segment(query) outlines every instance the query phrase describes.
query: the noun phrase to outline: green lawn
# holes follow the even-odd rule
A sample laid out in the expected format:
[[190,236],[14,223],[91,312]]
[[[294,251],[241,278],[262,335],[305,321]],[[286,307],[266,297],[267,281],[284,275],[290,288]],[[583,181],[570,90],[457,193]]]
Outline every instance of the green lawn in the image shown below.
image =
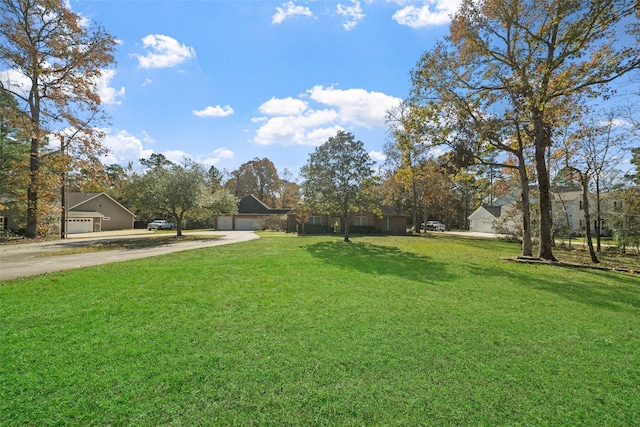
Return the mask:
[[0,425],[385,425],[564,425],[623,426],[640,424],[640,280],[637,275],[505,262],[503,258],[520,253],[517,245],[493,241],[445,237],[362,237],[347,245],[338,237],[266,236],[259,240],[0,283]]

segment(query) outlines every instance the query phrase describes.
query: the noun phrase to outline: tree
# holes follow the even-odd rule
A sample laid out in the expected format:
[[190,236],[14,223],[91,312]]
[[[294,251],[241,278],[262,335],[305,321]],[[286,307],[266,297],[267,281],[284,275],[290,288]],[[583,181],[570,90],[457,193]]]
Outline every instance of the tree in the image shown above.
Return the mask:
[[24,173],[27,169],[29,155],[29,142],[15,125],[14,114],[19,113],[16,109],[14,99],[7,93],[0,90],[0,193],[9,203],[5,204],[0,203],[0,212],[9,208],[8,204],[14,204],[26,205],[26,191],[29,176]]
[[[99,118],[102,110],[96,84],[104,69],[115,61],[112,54],[117,40],[96,24],[86,25],[86,19],[70,11],[63,0],[0,0],[0,60],[12,70],[5,74],[0,83],[0,87],[20,101],[21,107],[29,119],[25,132],[30,136],[30,153],[26,237],[36,238],[39,219],[38,212],[39,186],[42,178],[41,157],[46,135],[66,127],[83,128],[89,117]],[[94,140],[93,150],[99,142]],[[13,78],[11,73],[21,76]]]
[[223,173],[219,169],[212,165],[207,172],[207,181],[212,191],[216,191],[221,189],[222,185]]
[[420,219],[419,196],[426,191],[420,172],[419,165],[427,156],[429,146],[424,140],[422,129],[423,117],[415,113],[407,102],[403,102],[397,107],[392,109],[387,113],[386,120],[390,130],[391,139],[385,146],[385,151],[387,162],[394,172],[394,178],[410,195],[411,203],[412,223],[416,231],[420,233]]
[[203,166],[185,158],[183,164],[172,164],[164,166],[157,166],[150,169],[136,181],[137,192],[141,198],[139,205],[144,211],[161,213],[175,220],[177,236],[182,236],[182,232],[186,218],[199,219],[221,212],[233,212],[237,205],[237,200],[222,189],[212,190],[208,181],[209,175]]
[[280,175],[277,198],[277,202],[274,207],[283,208],[290,208],[297,205],[300,200],[300,186],[294,181],[292,172],[289,169],[285,168]]
[[311,154],[307,162],[301,169],[301,175],[304,181],[302,185],[304,200],[316,211],[326,213],[340,213],[345,227],[344,241],[349,243],[349,213],[361,211],[366,208],[369,200],[367,191],[375,182],[373,167],[374,162],[365,151],[363,143],[355,140],[353,134],[340,130],[335,136],[331,137]]
[[208,219],[219,213],[236,213],[238,200],[220,185],[221,173],[214,167],[207,169],[202,165],[185,158],[181,164],[176,164],[170,161],[162,154],[152,154],[149,159],[140,159],[140,163],[148,167],[143,174],[134,174],[129,180],[123,191],[123,198],[140,215],[149,217],[161,215],[173,218],[176,224],[177,236],[181,236],[187,217],[191,220],[199,220]]
[[139,160],[142,166],[148,169],[161,169],[170,167],[175,165],[168,159],[167,159],[165,155],[161,153],[152,153],[148,159],[143,158]]
[[[479,111],[483,117],[498,117],[502,122],[511,120],[521,133],[520,137],[512,139],[532,149],[539,192],[539,258],[553,260],[552,220],[549,175],[547,167],[547,150],[551,147],[555,130],[560,127],[567,108],[580,100],[581,95],[595,96],[606,94],[611,81],[640,66],[640,60],[634,47],[618,45],[616,36],[621,20],[634,12],[633,4],[627,0],[557,0],[553,1],[543,0],[464,0],[460,9],[453,18],[450,36],[434,50],[435,55],[424,55],[418,69],[429,73],[429,59],[433,56],[442,64],[445,58],[451,65],[447,83],[460,99],[467,99],[468,111]],[[414,93],[421,96],[425,88],[416,87]]]
[[[625,134],[617,131],[616,118],[610,111],[603,120],[600,116],[591,117],[582,121],[564,141],[562,152],[564,156],[565,170],[571,172],[575,175],[583,190],[583,204],[586,226],[585,230],[590,244],[590,212],[588,208],[589,202],[588,197],[590,192],[594,192],[595,200],[595,228],[597,246],[596,251],[601,252],[601,226],[604,219],[602,209],[602,191],[611,180],[610,177],[615,175],[614,170],[616,160],[625,148]],[[591,253],[592,261],[597,262],[595,254]],[[593,251],[592,245],[588,248]]]
[[273,206],[280,186],[280,180],[278,176],[277,170],[272,162],[267,158],[260,159],[255,157],[253,160],[243,163],[238,169],[231,172],[231,179],[224,184],[236,197],[241,198],[251,194],[255,195],[258,199]]

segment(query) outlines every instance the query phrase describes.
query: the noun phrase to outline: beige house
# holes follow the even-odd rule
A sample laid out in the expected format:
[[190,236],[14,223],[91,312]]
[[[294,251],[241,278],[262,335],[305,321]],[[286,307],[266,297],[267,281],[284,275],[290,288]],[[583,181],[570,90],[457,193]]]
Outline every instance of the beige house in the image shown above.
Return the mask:
[[135,214],[111,197],[105,193],[83,193],[73,192],[68,195],[66,222],[67,226],[67,231],[69,234],[127,229],[132,229],[134,226]]

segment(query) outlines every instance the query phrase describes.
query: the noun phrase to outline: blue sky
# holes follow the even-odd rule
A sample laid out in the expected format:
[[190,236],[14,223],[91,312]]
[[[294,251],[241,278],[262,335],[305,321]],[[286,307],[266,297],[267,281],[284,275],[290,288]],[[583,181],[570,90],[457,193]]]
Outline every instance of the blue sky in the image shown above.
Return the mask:
[[448,17],[459,4],[458,0],[409,1],[405,0],[278,1],[260,0],[147,0],[68,0],[73,11],[102,25],[118,39],[117,65],[105,74],[100,85],[100,94],[111,121],[105,142],[111,151],[105,162],[125,165],[158,152],[177,162],[185,157],[231,171],[252,158],[269,158],[280,172],[286,168],[296,175],[314,148],[342,129],[352,132],[374,159],[381,161],[386,132],[384,113],[407,95],[410,87],[409,73],[423,53],[448,32]]

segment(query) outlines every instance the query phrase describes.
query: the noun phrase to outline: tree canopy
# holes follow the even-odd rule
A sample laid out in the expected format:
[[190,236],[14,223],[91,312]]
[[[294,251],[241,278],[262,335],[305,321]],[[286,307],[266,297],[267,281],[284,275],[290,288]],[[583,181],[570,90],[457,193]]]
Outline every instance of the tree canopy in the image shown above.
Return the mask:
[[146,160],[146,164],[153,165],[142,175],[135,178],[131,189],[136,195],[138,211],[165,215],[175,221],[177,236],[181,236],[186,218],[197,219],[212,217],[217,213],[234,213],[237,208],[237,199],[222,188],[215,188],[211,181],[211,174],[200,164],[187,159],[181,164],[175,164],[167,160],[164,156],[160,155]]
[[349,213],[361,211],[367,208],[367,204],[371,201],[370,195],[367,191],[376,182],[373,168],[374,162],[365,150],[362,142],[355,139],[353,134],[339,130],[336,136],[330,138],[311,153],[307,162],[301,169],[301,175],[303,179],[302,187],[304,202],[317,212],[328,213],[339,213],[342,217],[345,233],[344,240],[349,242]]
[[[430,122],[438,130],[447,129],[439,134],[441,143],[452,137],[467,144],[459,146],[460,154],[488,152],[487,143],[508,152],[515,144],[522,144],[515,153],[532,153],[534,170],[539,192],[539,258],[553,260],[550,186],[547,153],[554,141],[554,134],[563,124],[572,108],[585,97],[606,96],[610,91],[609,82],[640,66],[636,47],[621,45],[617,37],[622,20],[634,12],[633,4],[625,0],[483,0],[465,0],[453,18],[449,36],[432,50],[425,53],[412,74],[413,84],[411,101],[421,115],[426,108]],[[519,160],[530,163],[526,157]],[[451,129],[448,123],[456,123]]]
[[114,62],[113,51],[117,41],[101,27],[70,11],[64,0],[0,0],[0,61],[10,69],[0,77],[0,88],[18,100],[18,106],[28,118],[18,124],[29,138],[29,183],[27,191],[27,213],[26,236],[30,238],[36,237],[39,223],[38,212],[39,189],[46,180],[42,175],[46,165],[42,165],[42,150],[46,148],[46,139],[57,134],[64,136],[82,129],[83,137],[74,140],[86,154],[100,152],[101,146],[96,126],[105,119],[97,89],[98,80],[106,68]]

